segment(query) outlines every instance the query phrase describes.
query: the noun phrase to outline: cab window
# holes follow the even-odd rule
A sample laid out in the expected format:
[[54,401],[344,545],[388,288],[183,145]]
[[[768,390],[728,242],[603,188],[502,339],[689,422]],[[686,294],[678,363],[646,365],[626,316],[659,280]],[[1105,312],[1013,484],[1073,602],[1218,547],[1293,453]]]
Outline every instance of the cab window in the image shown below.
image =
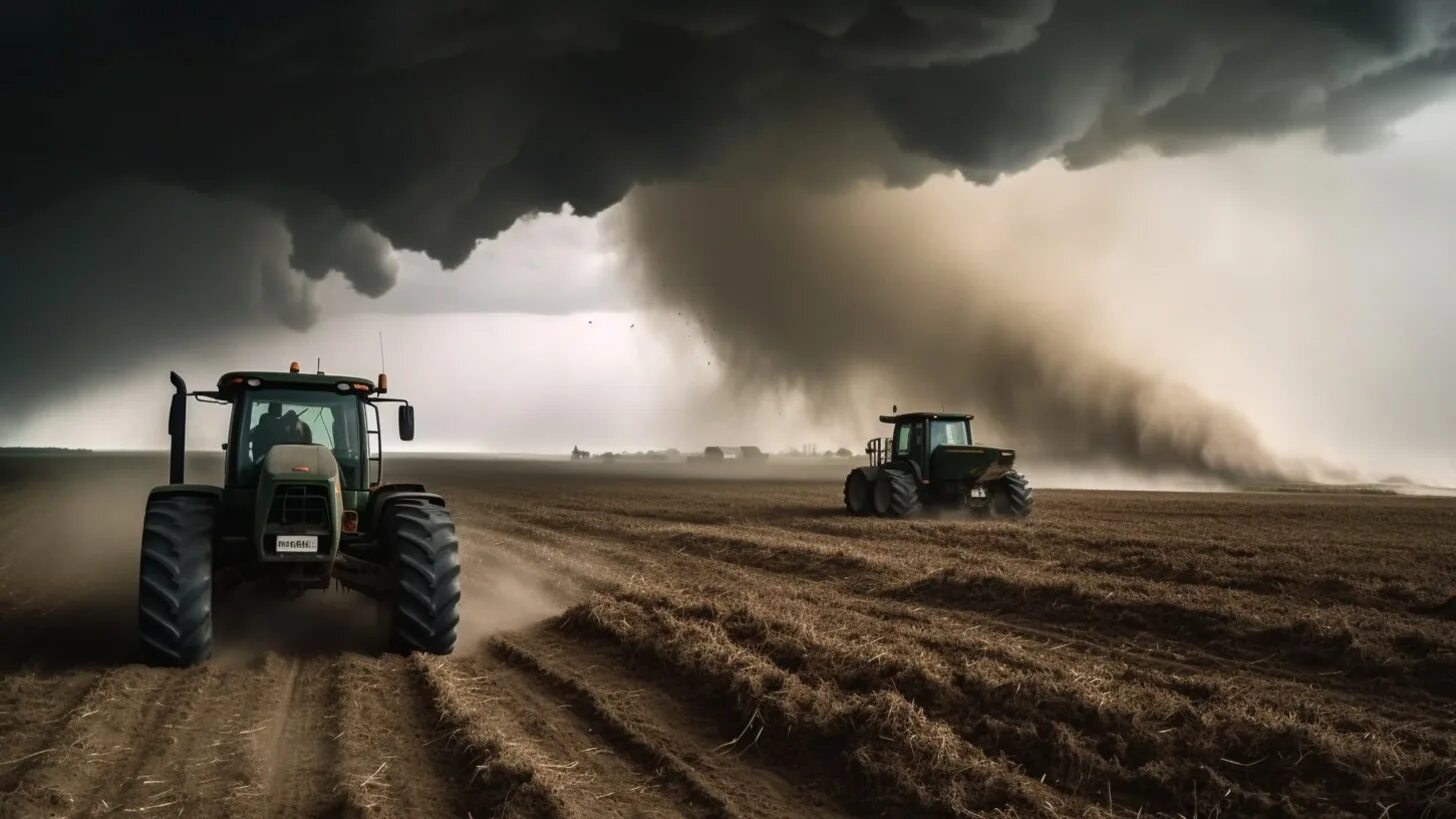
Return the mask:
[[962,419],[949,420],[941,419],[931,421],[931,434],[930,447],[932,451],[941,445],[954,446],[966,446],[970,444],[969,428],[966,420]]
[[362,488],[366,457],[362,450],[362,404],[355,395],[303,390],[262,390],[249,391],[244,397],[234,455],[236,484],[247,485],[255,483],[264,458],[272,447],[281,444],[317,444],[329,448],[337,461],[346,488]]
[[905,457],[910,455],[911,449],[911,438],[912,424],[905,423],[896,427],[894,452],[896,457]]

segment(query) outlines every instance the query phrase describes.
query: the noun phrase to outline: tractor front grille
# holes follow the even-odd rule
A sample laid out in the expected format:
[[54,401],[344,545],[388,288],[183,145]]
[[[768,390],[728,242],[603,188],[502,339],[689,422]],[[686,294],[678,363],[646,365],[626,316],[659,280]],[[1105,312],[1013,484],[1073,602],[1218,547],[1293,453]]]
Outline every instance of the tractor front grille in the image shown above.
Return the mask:
[[291,527],[299,527],[311,529],[327,529],[329,524],[328,494],[326,487],[315,485],[282,485],[276,490],[269,516],[270,523]]

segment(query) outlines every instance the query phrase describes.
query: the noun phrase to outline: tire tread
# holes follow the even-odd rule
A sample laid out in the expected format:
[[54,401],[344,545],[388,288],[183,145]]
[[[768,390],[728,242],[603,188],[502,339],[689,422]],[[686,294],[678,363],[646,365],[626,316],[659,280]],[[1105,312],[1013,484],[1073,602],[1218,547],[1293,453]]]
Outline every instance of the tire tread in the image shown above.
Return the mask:
[[886,470],[882,475],[881,480],[888,480],[891,494],[889,517],[914,517],[922,512],[923,506],[913,473],[901,470]]
[[405,500],[392,504],[386,514],[385,535],[393,556],[395,591],[392,599],[389,636],[390,650],[401,653],[420,652],[435,654],[451,654],[456,642],[461,594],[458,538],[450,514],[444,507],[424,501]]
[[149,499],[144,522],[138,584],[138,625],[143,659],[151,665],[193,666],[209,658],[212,650],[212,535],[218,500],[210,495],[158,495]]

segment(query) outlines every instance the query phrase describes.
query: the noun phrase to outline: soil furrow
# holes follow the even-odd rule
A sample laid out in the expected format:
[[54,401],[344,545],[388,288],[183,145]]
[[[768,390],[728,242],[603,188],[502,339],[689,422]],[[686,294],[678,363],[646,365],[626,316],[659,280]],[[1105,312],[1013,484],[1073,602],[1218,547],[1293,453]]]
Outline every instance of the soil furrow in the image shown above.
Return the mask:
[[1005,808],[1036,815],[1077,809],[1095,816],[1096,806],[1065,801],[1052,790],[991,759],[958,738],[948,726],[927,719],[923,711],[896,691],[847,692],[831,684],[810,682],[775,666],[770,660],[733,644],[720,628],[629,603],[618,605],[600,595],[562,615],[561,626],[611,639],[627,652],[648,658],[689,686],[707,686],[721,705],[747,724],[762,723],[768,745],[793,759],[827,752],[847,760],[833,778],[847,803],[860,801],[874,810],[960,816]]
[[[1324,624],[1311,618],[1261,624],[1218,612],[1206,612],[1170,598],[1167,602],[1127,602],[1127,595],[1091,600],[1065,584],[1038,595],[1039,586],[1022,584],[979,571],[963,582],[954,571],[915,575],[896,586],[893,577],[907,574],[891,571],[880,561],[869,564],[840,548],[773,546],[763,533],[744,526],[655,531],[634,523],[614,533],[607,512],[590,520],[555,520],[548,512],[512,515],[512,523],[544,539],[571,538],[573,542],[619,555],[650,548],[657,556],[691,554],[704,559],[767,572],[794,583],[832,583],[848,594],[943,605],[960,613],[980,614],[1028,632],[1065,630],[1071,639],[1138,646],[1145,654],[1179,662],[1192,657],[1205,658],[1199,664],[1235,665],[1253,673],[1303,681],[1323,671],[1349,675],[1324,683],[1336,687],[1351,686],[1361,693],[1385,689],[1394,682],[1445,698],[1456,696],[1456,653],[1432,651],[1423,645],[1409,650],[1397,642],[1390,648],[1356,642],[1348,625]],[[1079,630],[1067,622],[1092,624],[1092,628]],[[754,584],[773,584],[775,580],[759,576]]]
[[152,718],[130,734],[139,751],[93,789],[92,804],[110,805],[108,809],[152,813],[164,805],[191,816],[230,816],[237,811],[230,803],[235,795],[247,787],[249,771],[248,748],[251,734],[259,730],[262,699],[267,695],[257,672],[229,672],[214,668],[198,668],[175,676],[183,684],[163,690],[154,705]]
[[604,696],[593,690],[576,676],[553,667],[515,641],[500,639],[492,643],[492,653],[497,657],[537,678],[540,685],[570,708],[572,715],[589,724],[588,731],[603,736],[643,770],[660,779],[679,801],[684,813],[718,817],[734,817],[743,815],[730,806],[723,794],[688,765],[659,738],[653,739],[624,719],[619,709],[608,703]]
[[823,792],[795,786],[781,774],[804,775],[804,770],[766,762],[754,747],[757,722],[720,721],[713,704],[701,696],[701,690],[677,685],[673,679],[651,674],[647,667],[602,641],[578,639],[579,635],[550,623],[494,640],[498,656],[533,673],[603,723],[604,732],[634,747],[654,764],[675,769],[678,777],[725,813],[752,816],[834,816],[846,812],[838,805],[826,805]]
[[618,816],[734,816],[714,790],[672,759],[666,751],[649,745],[641,736],[606,713],[583,690],[575,689],[531,666],[525,656],[496,645],[489,654],[455,663],[421,663],[444,711],[479,758],[482,780],[499,791],[512,783],[516,790],[502,801],[501,810],[509,814],[534,815],[538,812],[573,817]]
[[392,656],[371,658],[347,654],[341,658],[331,694],[339,713],[337,747],[330,787],[341,796],[348,813],[372,816],[491,816],[498,805],[481,789],[474,761],[452,739],[452,729],[435,705],[435,701],[411,660]]
[[96,692],[114,672],[107,670],[99,672],[39,673],[17,674],[0,680],[0,740],[0,794],[13,791],[30,770],[42,764],[46,756],[60,750],[72,720],[86,711]]
[[20,816],[42,813],[86,813],[109,810],[117,791],[132,782],[140,772],[140,767],[155,752],[157,735],[170,714],[170,703],[195,682],[193,678],[204,670],[173,674],[132,668],[107,674],[67,717],[53,739],[55,751],[36,758],[37,762],[26,771],[6,798],[5,806],[10,814]]
[[248,786],[232,795],[250,815],[279,817],[324,815],[339,808],[342,799],[334,790],[331,775],[336,766],[336,738],[339,728],[338,704],[335,697],[340,660],[327,658],[319,660],[286,659],[271,655],[265,659],[261,689],[272,693],[272,702],[259,710],[264,722],[253,730],[251,748],[255,760],[254,775]]

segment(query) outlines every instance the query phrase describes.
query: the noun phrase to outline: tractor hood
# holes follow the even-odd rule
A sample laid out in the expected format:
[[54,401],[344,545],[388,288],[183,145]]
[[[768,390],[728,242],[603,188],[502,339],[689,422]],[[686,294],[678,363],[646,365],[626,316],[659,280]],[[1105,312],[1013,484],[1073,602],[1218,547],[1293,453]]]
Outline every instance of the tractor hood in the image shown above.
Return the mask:
[[936,481],[956,481],[971,483],[993,480],[1002,476],[1011,469],[1015,461],[1015,450],[980,445],[968,446],[942,445],[935,449],[930,458],[930,479]]
[[263,465],[263,474],[272,480],[283,479],[318,478],[338,482],[339,467],[331,451],[324,446],[311,444],[277,444],[269,450]]
[[[332,560],[338,546],[343,502],[339,467],[330,449],[318,444],[278,444],[270,449],[263,462],[257,488],[257,500],[254,511],[257,554],[262,561],[327,562]],[[301,549],[295,546],[300,540],[313,544],[313,548]],[[288,548],[282,548],[279,538],[290,538]]]

